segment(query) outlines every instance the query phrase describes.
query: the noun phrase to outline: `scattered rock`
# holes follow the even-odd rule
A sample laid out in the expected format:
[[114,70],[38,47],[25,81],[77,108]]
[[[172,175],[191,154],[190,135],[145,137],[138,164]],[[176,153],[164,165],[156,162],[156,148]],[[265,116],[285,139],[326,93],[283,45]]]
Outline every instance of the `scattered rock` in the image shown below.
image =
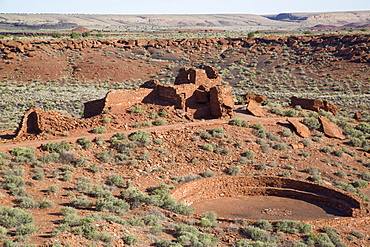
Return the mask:
[[251,99],[246,108],[246,110],[250,112],[253,115],[257,117],[263,117],[265,115],[263,109],[261,108],[259,103]]
[[319,119],[322,125],[323,130],[325,134],[326,135],[330,137],[336,138],[342,140],[346,139],[342,132],[341,128],[337,126],[337,125],[326,118],[322,116],[319,116]]
[[358,120],[362,119],[362,117],[361,113],[357,112],[355,113],[353,118],[356,120]]
[[289,145],[294,149],[303,149],[305,147],[303,143],[293,143]]
[[263,101],[267,99],[267,97],[263,95],[251,93],[247,93],[245,96],[245,100],[247,104],[248,102],[249,104],[250,100],[253,100],[257,102],[257,103],[261,103]]
[[291,119],[287,119],[287,121],[293,125],[298,135],[304,138],[308,138],[311,134],[309,128],[305,125],[301,123],[297,120]]
[[291,106],[294,107],[298,105],[305,109],[307,109],[315,111],[320,111],[320,109],[330,112],[334,115],[335,115],[338,113],[339,107],[329,102],[324,100],[314,99],[310,99],[298,98],[294,96],[295,97],[291,97]]

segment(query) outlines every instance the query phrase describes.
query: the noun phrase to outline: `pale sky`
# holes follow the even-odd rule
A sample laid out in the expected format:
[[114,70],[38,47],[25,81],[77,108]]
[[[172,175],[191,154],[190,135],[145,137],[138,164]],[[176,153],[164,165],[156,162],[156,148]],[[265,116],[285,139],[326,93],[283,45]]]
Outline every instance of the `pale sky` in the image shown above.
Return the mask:
[[301,12],[328,12],[339,11],[370,10],[370,0],[271,0],[208,0],[204,1],[198,0],[0,0],[0,13],[60,13],[64,14],[73,13],[96,14],[224,14],[271,14]]

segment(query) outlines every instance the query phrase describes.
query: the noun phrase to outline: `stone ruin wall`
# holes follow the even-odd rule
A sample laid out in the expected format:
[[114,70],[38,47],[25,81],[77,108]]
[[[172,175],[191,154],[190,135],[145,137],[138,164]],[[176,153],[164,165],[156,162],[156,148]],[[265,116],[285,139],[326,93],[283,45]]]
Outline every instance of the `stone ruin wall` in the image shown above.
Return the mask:
[[85,127],[88,123],[81,119],[76,119],[71,116],[66,114],[62,114],[58,111],[43,111],[36,107],[32,107],[25,113],[16,131],[16,138],[18,138],[29,135],[35,135],[52,131],[55,133],[61,133],[72,130],[78,127]]
[[[163,85],[151,80],[151,88],[141,88],[133,90],[117,90],[107,93],[105,98],[84,103],[84,115],[85,119],[77,119],[56,111],[43,111],[35,107],[26,112],[16,132],[17,137],[29,134],[37,135],[51,130],[57,132],[69,131],[79,127],[86,127],[90,122],[88,119],[101,114],[106,110],[114,114],[123,114],[129,107],[141,103],[162,103],[164,102],[174,104],[176,108],[183,110],[189,118],[206,118],[210,117],[217,118],[229,118],[233,117],[233,109],[234,105],[230,86],[221,85],[221,78],[215,70],[209,67],[208,71],[195,69],[183,70],[179,74],[179,78],[183,78],[190,71],[194,71],[197,79],[195,83],[180,83],[177,85]],[[216,78],[206,79],[208,75]],[[220,84],[215,86],[216,82]]]
[[109,92],[104,99],[85,103],[84,117],[90,117],[101,114],[104,109],[108,109],[111,113],[121,113],[131,106],[141,103],[150,103],[158,101],[163,101],[174,104],[176,108],[183,110],[188,117],[197,119],[210,117],[217,118],[225,117],[228,118],[233,117],[234,101],[231,94],[231,86],[222,85],[221,77],[215,69],[205,65],[204,69],[186,68],[180,69],[174,85],[165,85],[161,84],[157,81],[149,81],[146,86],[151,88],[142,88],[134,90],[118,90]]

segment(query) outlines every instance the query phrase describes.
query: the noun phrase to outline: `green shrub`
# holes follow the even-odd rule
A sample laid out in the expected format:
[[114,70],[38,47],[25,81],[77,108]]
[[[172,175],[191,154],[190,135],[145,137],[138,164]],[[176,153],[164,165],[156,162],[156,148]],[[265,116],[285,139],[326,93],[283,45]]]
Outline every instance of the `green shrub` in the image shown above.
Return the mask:
[[63,206],[60,210],[60,213],[65,216],[69,214],[73,214],[73,215],[77,213],[77,209],[76,209],[72,207],[67,206]]
[[317,240],[317,244],[318,246],[327,247],[335,247],[335,246],[332,242],[328,235],[325,233],[321,233],[323,234],[320,234]]
[[303,121],[303,122],[308,128],[312,130],[317,129],[318,129],[322,126],[321,125],[319,121],[316,117],[305,117]]
[[142,113],[144,109],[144,108],[138,105],[134,106],[130,111],[132,113]]
[[18,197],[16,200],[19,205],[19,207],[27,209],[32,209],[36,208],[36,204],[33,198],[33,197],[28,196],[24,196],[22,197]]
[[7,234],[7,229],[5,227],[1,226],[0,227],[0,240],[5,238]]
[[238,118],[234,118],[228,122],[230,123],[228,124],[240,127],[249,127],[249,123],[246,121],[242,119]]
[[165,119],[161,118],[158,119],[154,121],[153,120],[153,124],[157,126],[166,125],[167,123],[167,121]]
[[46,144],[44,144],[41,146],[42,150],[47,151],[51,153],[55,152],[61,154],[59,153],[65,152],[69,150],[70,150],[70,143],[66,141],[61,141],[63,142],[49,142]]
[[257,122],[253,124],[252,127],[253,129],[258,130],[265,130],[265,128],[261,122]]
[[72,174],[71,176],[70,172],[66,173],[65,173],[62,178],[61,180],[64,181],[71,181],[72,179]]
[[341,170],[342,171],[338,171],[338,172],[334,174],[337,176],[341,178],[345,178],[347,176],[346,172]]
[[135,128],[150,127],[153,125],[152,121],[148,120],[146,120],[140,123],[136,123],[133,127]]
[[305,225],[301,226],[300,231],[302,233],[307,234],[312,231],[312,225],[308,224],[303,224]]
[[92,203],[90,200],[88,200],[86,196],[82,196],[78,197],[72,198],[71,203],[72,206],[76,208],[87,208],[91,207]]
[[36,232],[38,229],[37,227],[32,224],[34,223],[27,223],[29,224],[25,224],[20,226],[16,229],[16,235],[19,236],[30,235]]
[[6,228],[13,228],[32,223],[34,222],[34,219],[32,215],[22,209],[18,208],[14,208],[6,206],[0,206],[0,225]]
[[127,235],[126,235],[122,237],[123,242],[128,245],[131,246],[132,246],[136,245],[139,241],[135,235],[131,234]]
[[14,157],[14,161],[20,163],[28,163],[32,162],[36,160],[36,157],[33,149],[31,149],[23,147],[17,147],[10,151],[10,154]]
[[283,129],[282,134],[283,137],[289,137],[293,134],[291,130],[289,129]]
[[270,221],[264,220],[258,220],[254,225],[254,226],[264,230],[272,230],[273,228],[272,224],[270,223],[268,222]]
[[54,202],[51,201],[46,199],[43,199],[38,203],[40,208],[50,208],[54,206]]
[[102,119],[102,123],[110,123],[111,121],[111,119],[107,117],[105,117]]
[[237,166],[234,165],[230,166],[230,167],[228,171],[228,174],[234,176],[239,175],[241,171],[241,166]]
[[53,33],[52,31],[52,37],[55,38],[61,38],[62,36],[62,34],[58,32],[54,31]]
[[283,221],[278,221],[275,226],[276,226],[276,228],[282,231],[282,232],[294,234],[301,232],[302,225],[300,222],[288,220],[281,220]]
[[100,211],[113,212],[117,214],[122,215],[129,210],[130,206],[129,205],[126,201],[119,199],[113,196],[109,196],[111,197],[104,198],[97,201],[96,201],[95,205],[97,210]]
[[113,174],[111,175],[107,178],[106,184],[113,186],[113,185],[119,187],[123,188],[126,184],[122,176],[116,175],[117,174]]
[[145,145],[149,143],[150,142],[149,137],[150,134],[148,132],[141,130],[137,130],[137,131],[129,135],[129,140],[136,142],[140,142],[140,143]]
[[209,220],[205,218],[201,218],[199,224],[199,226],[204,227],[212,227],[212,224]]
[[81,137],[83,138],[79,138],[77,141],[78,144],[81,145],[82,148],[87,149],[91,148],[91,141],[85,137]]
[[107,129],[103,126],[101,126],[94,128],[92,131],[92,133],[100,134],[105,133],[107,133]]
[[53,185],[49,186],[49,187],[47,191],[49,194],[54,194],[58,192],[59,191],[59,187],[56,185]]
[[262,170],[266,169],[266,164],[262,162],[260,163],[258,165],[257,164],[255,168],[257,169],[255,170]]
[[207,143],[202,145],[201,144],[201,148],[204,150],[211,152],[213,152],[213,146],[211,144]]
[[288,109],[284,111],[283,114],[284,116],[293,117],[297,117],[298,115],[298,111],[294,109]]
[[352,229],[351,232],[352,235],[359,239],[364,239],[365,237],[365,235],[361,232],[354,229]]
[[209,169],[206,169],[208,170],[204,170],[206,171],[201,175],[206,178],[209,177],[214,177],[215,175],[213,171]]
[[277,150],[284,151],[287,149],[287,145],[285,143],[281,142],[282,143],[278,143],[273,146],[273,149]]
[[104,163],[108,163],[112,161],[113,161],[114,157],[113,158],[113,153],[112,149],[106,149],[96,154],[95,156],[99,161]]
[[304,138],[302,142],[306,148],[307,147],[308,147],[312,145],[313,144],[312,140],[308,138]]
[[70,38],[74,39],[78,39],[81,38],[81,34],[74,32],[73,31],[70,35]]
[[255,154],[252,150],[248,150],[243,154],[243,158],[244,157],[250,160],[253,160],[255,156]]
[[368,186],[368,182],[362,180],[358,180],[353,183],[354,187],[359,188],[361,189],[369,187]]
[[319,174],[319,170],[316,166],[312,166],[308,168],[307,172],[311,175],[319,175],[320,173]]
[[333,151],[333,149],[331,147],[327,146],[324,147],[320,150],[325,153],[329,153]]
[[42,163],[46,163],[57,162],[59,160],[60,156],[60,154],[58,153],[52,152],[52,153],[41,156],[39,159]]
[[74,161],[73,162],[74,166],[77,167],[88,167],[90,165],[89,162],[90,159],[85,157],[80,157],[78,158]]
[[243,233],[249,238],[255,241],[265,241],[267,237],[268,233],[265,230],[251,226],[247,226],[243,229]]
[[370,181],[370,172],[368,171],[363,171],[361,175],[361,178],[366,181]]
[[338,157],[343,157],[344,151],[341,149],[337,149],[339,150],[335,150],[333,153],[333,155],[337,156]]
[[168,116],[168,112],[167,111],[163,109],[164,110],[160,111],[159,116],[162,117],[167,117]]

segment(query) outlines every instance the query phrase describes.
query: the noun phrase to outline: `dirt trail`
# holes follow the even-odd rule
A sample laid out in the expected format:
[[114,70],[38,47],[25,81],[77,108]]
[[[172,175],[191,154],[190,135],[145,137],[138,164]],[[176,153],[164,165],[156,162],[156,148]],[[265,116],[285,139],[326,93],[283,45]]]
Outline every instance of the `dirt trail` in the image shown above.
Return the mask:
[[[17,147],[36,147],[49,142],[71,141],[75,141],[81,137],[85,137],[89,139],[92,139],[99,136],[102,137],[108,137],[112,136],[118,132],[113,132],[101,134],[93,134],[86,132],[87,133],[79,136],[71,137],[65,137],[61,138],[44,140],[40,141],[27,141],[9,144],[5,143],[0,145],[0,150],[5,150]],[[145,128],[134,129],[118,131],[124,133],[129,134],[134,132],[138,130],[144,130],[149,132],[160,131],[164,131],[182,128],[190,126],[212,125],[219,124],[225,124],[229,122],[229,120],[203,120],[201,121],[184,123],[172,124],[173,125],[156,126]],[[264,122],[269,121],[284,120],[288,119],[286,117],[278,118],[261,118],[250,115],[243,113],[243,107],[240,107],[235,110],[235,117],[240,118],[244,120],[251,121],[259,121]]]

